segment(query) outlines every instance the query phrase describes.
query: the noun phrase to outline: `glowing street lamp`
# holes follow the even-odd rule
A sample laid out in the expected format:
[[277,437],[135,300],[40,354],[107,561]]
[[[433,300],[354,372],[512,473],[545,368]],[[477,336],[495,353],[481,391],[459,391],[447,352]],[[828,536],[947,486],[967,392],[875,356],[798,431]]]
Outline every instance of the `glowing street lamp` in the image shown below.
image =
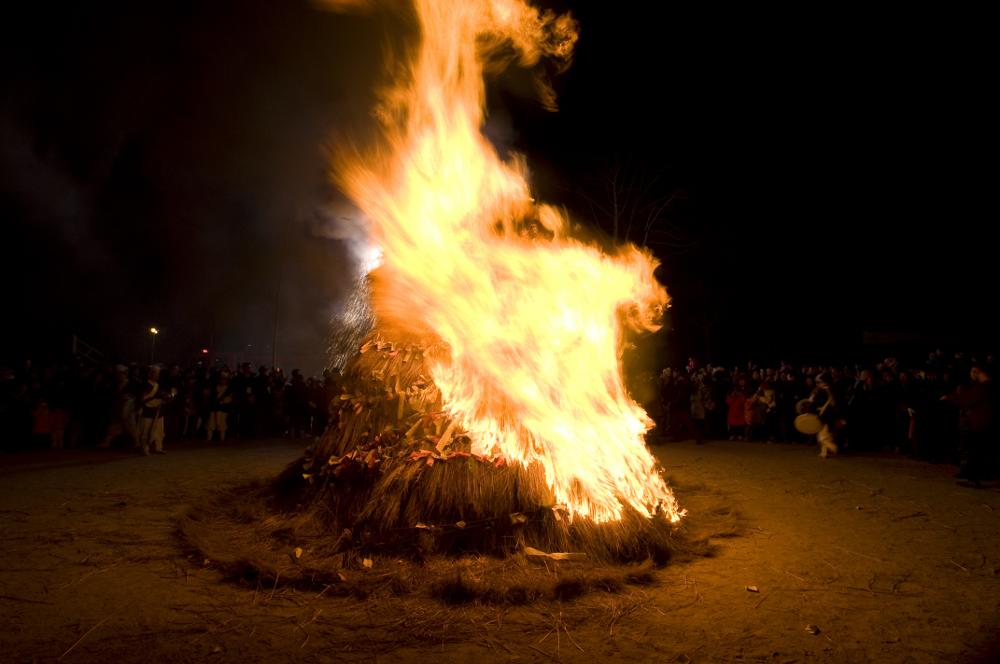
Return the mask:
[[150,366],[154,363],[155,345],[155,340],[160,331],[155,327],[150,327],[149,332],[151,336]]

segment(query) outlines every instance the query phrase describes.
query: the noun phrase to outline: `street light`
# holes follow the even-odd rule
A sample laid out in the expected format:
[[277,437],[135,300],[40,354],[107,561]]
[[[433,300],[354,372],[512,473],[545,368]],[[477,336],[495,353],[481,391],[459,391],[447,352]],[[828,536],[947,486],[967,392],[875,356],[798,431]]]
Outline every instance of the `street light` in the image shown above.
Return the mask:
[[155,345],[156,336],[159,334],[159,330],[155,326],[148,329],[151,336],[150,366],[154,363]]

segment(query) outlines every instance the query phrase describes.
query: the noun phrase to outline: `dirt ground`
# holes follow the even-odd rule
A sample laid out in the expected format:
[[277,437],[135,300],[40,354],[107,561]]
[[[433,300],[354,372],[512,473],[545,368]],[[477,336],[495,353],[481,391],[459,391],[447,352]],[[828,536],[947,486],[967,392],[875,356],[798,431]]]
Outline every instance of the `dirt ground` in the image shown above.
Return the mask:
[[851,457],[823,460],[804,446],[724,442],[668,444],[654,448],[678,488],[679,500],[694,513],[707,497],[722,499],[743,513],[744,535],[719,540],[716,556],[666,566],[652,586],[517,607],[447,606],[425,597],[358,600],[287,587],[262,587],[225,582],[211,563],[184,551],[175,533],[178,515],[215,487],[271,477],[300,454],[301,446],[284,441],[174,447],[166,456],[144,458],[106,452],[70,452],[0,458],[0,662],[62,661],[133,661],[469,661],[850,662],[997,661],[1000,628],[1000,491],[994,486],[979,490],[956,486],[954,468],[895,458]]

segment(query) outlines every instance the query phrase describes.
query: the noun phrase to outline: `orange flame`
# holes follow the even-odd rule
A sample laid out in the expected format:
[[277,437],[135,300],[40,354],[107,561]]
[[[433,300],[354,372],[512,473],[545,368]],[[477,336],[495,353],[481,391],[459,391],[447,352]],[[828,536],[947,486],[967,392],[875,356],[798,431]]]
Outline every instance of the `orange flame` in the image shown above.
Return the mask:
[[571,235],[569,222],[557,208],[533,202],[522,158],[503,161],[480,131],[484,118],[484,70],[498,70],[514,60],[529,66],[545,55],[567,66],[576,40],[576,24],[569,16],[537,11],[520,0],[414,0],[421,29],[421,45],[406,74],[387,90],[379,114],[384,126],[385,149],[342,162],[337,170],[342,186],[369,217],[384,260],[380,275],[395,294],[391,302],[375,302],[377,314],[421,322],[448,344],[451,354],[432,365],[432,378],[441,390],[447,412],[472,436],[474,452],[528,464],[539,462],[556,497],[573,514],[600,522],[621,519],[625,504],[650,517],[659,513],[676,522],[682,515],[643,441],[652,420],[626,393],[619,363],[625,328],[655,330],[669,297],[652,275],[657,263],[649,253],[629,244],[611,255]]

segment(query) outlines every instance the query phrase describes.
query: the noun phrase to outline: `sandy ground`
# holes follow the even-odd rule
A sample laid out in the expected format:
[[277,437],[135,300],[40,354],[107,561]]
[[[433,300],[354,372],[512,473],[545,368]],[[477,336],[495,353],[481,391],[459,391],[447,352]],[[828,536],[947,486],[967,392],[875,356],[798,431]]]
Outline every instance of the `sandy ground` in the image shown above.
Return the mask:
[[174,448],[167,456],[143,458],[96,452],[0,457],[0,661],[325,661],[525,661],[788,662],[833,661],[852,662],[997,661],[1000,620],[1000,492],[994,487],[978,490],[956,486],[952,468],[893,458],[818,459],[810,447],[742,443],[670,444],[654,448],[678,486],[681,502],[694,511],[705,496],[721,497],[744,515],[745,534],[719,541],[716,556],[667,566],[653,586],[523,607],[449,607],[422,597],[362,601],[284,587],[262,588],[225,582],[210,562],[184,552],[176,539],[176,518],[212,488],[272,476],[300,453],[300,446],[281,441]]

